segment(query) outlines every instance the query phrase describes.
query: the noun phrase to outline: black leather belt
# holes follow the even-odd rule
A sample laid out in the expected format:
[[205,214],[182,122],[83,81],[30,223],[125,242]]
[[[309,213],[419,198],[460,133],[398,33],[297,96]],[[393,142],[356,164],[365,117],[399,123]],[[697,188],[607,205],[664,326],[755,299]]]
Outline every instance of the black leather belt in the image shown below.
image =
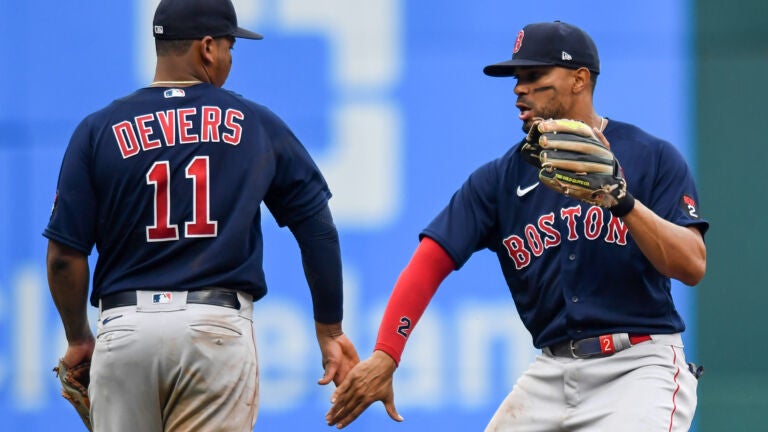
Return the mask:
[[[210,289],[206,290],[187,291],[187,303],[213,305],[231,308],[239,310],[241,305],[238,299],[237,292],[232,290],[218,289]],[[106,310],[123,306],[134,306],[137,304],[136,291],[124,291],[104,296],[101,299],[101,309]]]
[[560,357],[579,358],[585,358],[606,357],[636,344],[651,340],[651,335],[623,334],[626,343],[615,343],[618,339],[614,336],[621,336],[621,334],[614,335],[610,334],[577,340],[570,340],[554,344],[546,348],[551,355]]

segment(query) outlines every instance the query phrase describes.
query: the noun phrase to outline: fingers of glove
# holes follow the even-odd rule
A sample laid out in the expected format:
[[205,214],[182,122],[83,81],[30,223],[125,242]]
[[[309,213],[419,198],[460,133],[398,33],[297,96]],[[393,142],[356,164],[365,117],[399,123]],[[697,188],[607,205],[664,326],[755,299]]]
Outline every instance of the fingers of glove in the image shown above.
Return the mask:
[[538,146],[533,146],[527,143],[523,143],[520,148],[520,152],[524,161],[533,166],[537,168],[541,168],[540,154],[541,150]]
[[90,382],[90,362],[86,362],[78,364],[74,367],[69,369],[66,375],[68,381],[73,380],[83,387],[86,392]]
[[545,121],[543,118],[534,118],[525,140],[528,143],[538,143],[539,138],[542,132],[539,128],[540,124]]
[[89,430],[92,430],[90,419],[90,402],[88,396],[80,393],[76,390],[72,389],[63,388],[61,394],[75,409],[80,418]]
[[539,143],[541,133],[538,128],[538,125],[545,119],[539,118],[534,118],[531,126],[519,150],[525,162],[537,168],[542,168],[539,159],[539,154],[541,150]]
[[543,149],[572,151],[592,155],[606,159],[612,159],[612,154],[588,126],[580,121],[565,119],[546,119],[536,118],[520,148],[524,160],[537,168],[541,168],[540,155]]
[[90,408],[90,404],[89,399],[85,396],[75,391],[68,391],[65,389],[63,389],[61,394],[65,399],[71,403],[80,414],[84,413],[88,413]]
[[61,384],[62,388],[61,394],[74,408],[88,429],[92,431],[90,420],[90,400],[88,396],[88,388],[90,381],[90,362],[83,362],[72,367],[68,367],[62,358],[53,369]]
[[571,151],[603,158],[609,160],[613,159],[613,153],[601,142],[595,139],[588,138],[573,134],[567,133],[556,134],[554,133],[544,133],[539,140],[539,144],[542,149],[555,150]]
[[567,133],[589,138],[593,139],[596,141],[601,142],[591,127],[585,123],[577,120],[565,119],[546,119],[537,124],[537,129],[540,134],[547,133]]
[[547,170],[557,169],[579,173],[593,173],[613,175],[615,171],[615,165],[613,160],[585,154],[566,151],[542,151],[539,156],[541,167]]
[[86,425],[90,425],[90,403],[86,403],[76,398],[74,398],[70,395],[62,393],[62,396],[70,402],[75,409],[77,413]]
[[65,363],[61,358],[57,366],[52,369],[61,382],[64,387],[71,387],[87,395],[87,389],[90,382],[90,362],[84,362],[70,368]]

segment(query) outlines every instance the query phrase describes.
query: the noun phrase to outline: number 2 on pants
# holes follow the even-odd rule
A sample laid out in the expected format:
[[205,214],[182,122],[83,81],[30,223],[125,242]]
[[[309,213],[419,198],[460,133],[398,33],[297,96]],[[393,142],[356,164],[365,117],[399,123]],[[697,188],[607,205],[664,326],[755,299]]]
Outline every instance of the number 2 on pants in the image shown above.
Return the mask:
[[[209,177],[209,156],[197,156],[185,168],[186,178],[192,179],[193,205],[193,220],[184,223],[184,237],[217,237],[217,221],[212,221],[210,216]],[[179,230],[177,224],[171,224],[170,217],[171,198],[170,193],[170,165],[168,161],[156,161],[145,176],[148,185],[154,186],[154,225],[146,227],[147,242],[173,241],[179,239]]]

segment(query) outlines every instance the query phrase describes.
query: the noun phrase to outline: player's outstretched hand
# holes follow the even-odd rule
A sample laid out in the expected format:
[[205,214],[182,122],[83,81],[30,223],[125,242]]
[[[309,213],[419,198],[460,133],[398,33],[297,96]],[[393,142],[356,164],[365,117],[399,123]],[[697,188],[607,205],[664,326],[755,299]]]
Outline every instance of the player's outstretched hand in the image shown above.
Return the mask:
[[383,401],[387,414],[394,420],[400,422],[404,419],[398,414],[394,404],[393,375],[396,368],[395,361],[387,354],[381,351],[374,351],[371,357],[355,366],[342,384],[338,386],[331,398],[332,407],[326,415],[326,420],[329,426],[335,426],[339,429],[344,428],[351,423],[375,401]]
[[322,356],[322,365],[324,370],[324,374],[317,384],[326,385],[332,382],[337,386],[342,382],[353,367],[360,362],[359,357],[353,344],[345,334],[341,331],[341,323],[329,324],[325,324],[316,322],[316,333]]

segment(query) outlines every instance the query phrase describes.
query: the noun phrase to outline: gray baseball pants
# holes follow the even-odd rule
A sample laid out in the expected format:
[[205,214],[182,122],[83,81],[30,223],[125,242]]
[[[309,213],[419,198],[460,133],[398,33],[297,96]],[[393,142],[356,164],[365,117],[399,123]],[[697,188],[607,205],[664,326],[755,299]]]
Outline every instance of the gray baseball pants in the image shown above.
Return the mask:
[[249,295],[237,293],[240,309],[202,304],[186,304],[186,292],[173,292],[171,297],[160,304],[150,291],[137,291],[137,305],[117,307],[100,312],[96,345],[93,357],[89,390],[92,422],[95,432],[169,432],[213,430],[231,432],[253,431],[258,409],[258,375],[257,354],[252,323],[252,301]]
[[489,432],[513,431],[518,432],[588,432],[680,432],[689,430],[697,403],[697,379],[688,369],[680,334],[651,335],[652,340],[638,344],[607,357],[581,359],[553,356],[545,350],[519,379],[510,393],[499,407],[485,430]]

